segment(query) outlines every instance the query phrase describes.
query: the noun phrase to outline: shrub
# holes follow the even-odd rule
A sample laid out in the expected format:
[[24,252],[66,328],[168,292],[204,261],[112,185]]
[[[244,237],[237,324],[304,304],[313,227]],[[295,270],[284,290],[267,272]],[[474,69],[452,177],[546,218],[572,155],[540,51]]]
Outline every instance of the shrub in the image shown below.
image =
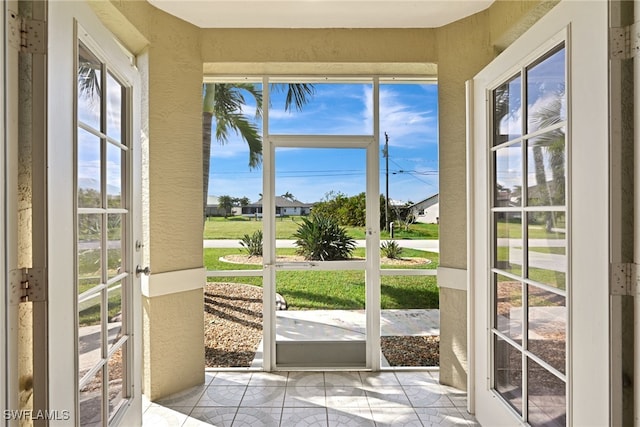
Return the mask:
[[399,259],[403,250],[396,241],[390,240],[392,241],[386,241],[381,244],[381,249],[383,256],[384,256],[390,259]]
[[302,218],[302,223],[292,237],[297,239],[295,243],[297,247],[297,253],[303,256],[308,260],[320,260],[325,261],[346,259],[351,257],[352,252],[356,246],[355,240],[348,236],[345,228],[339,226],[338,222],[334,219],[330,217],[318,214],[314,214],[309,218]]
[[241,246],[245,249],[250,256],[263,256],[263,234],[262,230],[257,230],[251,235],[245,234],[240,242]]

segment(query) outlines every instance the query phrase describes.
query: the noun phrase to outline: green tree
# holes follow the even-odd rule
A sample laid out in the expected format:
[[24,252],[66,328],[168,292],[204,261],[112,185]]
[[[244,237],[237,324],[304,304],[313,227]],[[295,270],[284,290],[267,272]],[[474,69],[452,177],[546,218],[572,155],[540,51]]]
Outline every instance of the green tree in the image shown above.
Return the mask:
[[[255,100],[256,106],[254,115],[257,120],[262,114],[262,92],[256,85],[248,83],[204,83],[203,88],[203,139],[202,143],[203,173],[203,216],[206,211],[206,203],[208,192],[210,159],[212,135],[212,126],[214,119],[216,124],[215,135],[217,141],[221,144],[227,143],[231,131],[237,134],[249,145],[249,160],[248,164],[250,169],[259,167],[262,161],[262,139],[258,128],[252,119],[243,113],[243,108],[246,104],[245,96],[249,95]],[[309,101],[309,97],[315,93],[315,87],[311,84],[274,84],[269,87],[275,92],[286,90],[285,108],[287,112],[292,106],[299,110]]]
[[240,207],[244,207],[250,204],[250,202],[249,198],[245,196],[246,197],[239,198],[238,201]]
[[223,195],[218,198],[219,206],[221,208],[224,210],[224,214],[225,218],[227,217],[234,205],[234,199],[227,195]]

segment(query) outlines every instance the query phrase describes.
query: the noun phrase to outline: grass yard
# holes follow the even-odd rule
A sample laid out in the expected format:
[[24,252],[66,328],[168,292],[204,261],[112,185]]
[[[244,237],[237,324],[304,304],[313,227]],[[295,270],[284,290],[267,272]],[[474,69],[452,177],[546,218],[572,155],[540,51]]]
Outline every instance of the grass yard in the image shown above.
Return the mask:
[[[291,310],[331,309],[364,309],[365,299],[364,271],[279,271],[276,277],[276,291],[285,297]],[[439,304],[437,281],[436,276],[381,276],[381,309],[438,308]],[[204,249],[204,265],[209,270],[245,270],[249,269],[260,270],[261,265],[233,264],[220,261],[219,258],[226,255],[244,253],[239,249],[223,249]],[[430,259],[431,263],[412,268],[422,268],[435,269],[438,265],[438,254],[415,250],[404,249],[402,257],[418,257]],[[210,281],[251,284],[262,287],[262,277],[230,277],[207,278]],[[278,249],[277,255],[295,255],[295,249]],[[354,253],[354,257],[364,257],[364,248],[358,248]],[[403,268],[400,266],[383,266],[383,268]]]
[[[205,223],[203,238],[206,239],[240,239],[245,234],[252,234],[256,231],[262,229],[262,221],[238,216],[225,218],[221,217],[209,217]],[[410,225],[408,231],[399,225],[394,232],[394,239],[424,239],[435,240],[439,238],[439,229],[437,224],[428,224],[416,223]],[[301,217],[297,216],[291,216],[289,217],[281,217],[276,219],[276,239],[291,239],[301,222]],[[365,239],[365,234],[364,227],[345,227],[350,237],[357,239]],[[381,240],[387,240],[390,238],[389,233],[381,230]]]

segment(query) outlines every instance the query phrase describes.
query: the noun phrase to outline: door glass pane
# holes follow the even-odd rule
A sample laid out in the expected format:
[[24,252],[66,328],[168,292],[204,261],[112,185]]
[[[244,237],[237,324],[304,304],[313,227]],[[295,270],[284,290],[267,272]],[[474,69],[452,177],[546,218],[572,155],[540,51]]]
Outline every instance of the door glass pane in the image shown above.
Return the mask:
[[560,372],[565,373],[565,367],[566,329],[567,323],[566,300],[564,296],[530,285],[528,289],[528,349]]
[[528,382],[528,421],[531,426],[560,427],[566,426],[566,383],[562,380],[548,371],[531,359],[528,359],[527,367],[528,377],[536,380]]
[[124,207],[122,197],[122,191],[123,183],[122,181],[124,154],[123,150],[119,147],[108,142],[107,147],[107,178],[106,186],[108,207],[113,208],[119,208]]
[[523,245],[522,237],[521,212],[494,212],[496,242],[495,267],[504,271],[517,275],[522,275]]
[[123,282],[119,281],[109,286],[107,298],[108,298],[107,307],[108,322],[107,326],[108,330],[108,346],[109,348],[121,338],[123,333],[122,329],[123,323],[123,305],[122,301],[123,289],[122,290]]
[[122,346],[115,351],[109,359],[107,367],[108,369],[108,388],[109,410],[109,417],[111,418],[117,411],[120,406],[125,402],[124,387],[123,387],[125,379],[124,375],[125,371],[125,358],[127,341]]
[[123,125],[122,121],[123,107],[123,93],[124,89],[114,77],[111,73],[107,73],[107,99],[106,108],[107,112],[106,116],[107,120],[107,135],[111,138],[121,143]]
[[494,388],[518,413],[522,414],[522,405],[523,389],[522,380],[523,376],[522,367],[522,353],[517,349],[509,344],[504,340],[495,335],[494,348],[494,361],[495,365]]
[[528,223],[528,240],[527,244],[528,262],[528,271],[527,278],[560,289],[566,289],[566,273],[567,269],[565,212],[542,212],[531,212],[527,213]]
[[504,276],[495,274],[495,292],[496,296],[495,317],[495,328],[501,333],[519,343],[522,343],[522,323],[523,319],[522,298],[522,283]]
[[102,282],[102,217],[98,214],[78,214],[78,293],[81,294],[92,287]]
[[[77,104],[79,125],[77,129],[77,219],[78,225],[77,240],[78,278],[77,284],[78,336],[78,348],[79,412],[82,425],[106,425],[106,415],[111,418],[130,394],[127,369],[124,359],[126,348],[113,348],[128,341],[127,320],[123,318],[130,282],[126,269],[127,252],[131,247],[127,242],[128,203],[122,198],[126,195],[123,187],[127,182],[127,154],[125,132],[127,111],[124,107],[128,88],[120,84],[112,73],[105,74],[106,64],[79,42],[78,95]],[[97,370],[98,374],[91,378],[82,377]]]
[[561,206],[565,204],[565,183],[566,179],[565,156],[565,133],[563,127],[543,134],[528,141],[527,146],[527,163],[529,171],[527,186],[529,206]]
[[80,379],[100,361],[102,357],[102,329],[101,325],[102,313],[102,290],[88,296],[79,298],[78,305],[78,323],[79,328],[78,333],[79,375]]
[[[373,85],[356,83],[343,84],[331,83],[313,83],[314,88],[313,96],[307,96],[310,100],[300,112],[293,105],[289,111],[285,110],[285,102],[289,85],[271,85],[269,121],[269,130],[271,134],[326,135],[373,135],[372,121],[373,115]],[[341,102],[335,103],[336,93]],[[358,114],[354,115],[355,110]]]
[[527,70],[527,101],[528,133],[551,126],[562,121],[566,120],[565,73],[565,53],[564,44],[531,66]]
[[[568,266],[566,211],[568,189],[566,126],[567,117],[565,52],[563,43],[529,65],[522,67],[522,71],[493,91],[493,122],[491,147],[493,176],[488,188],[493,192],[494,251],[493,268],[509,274],[493,274],[493,337],[494,389],[521,414],[527,414],[523,420],[533,425],[565,425],[565,383],[529,359],[527,369],[523,370],[523,360],[536,356],[558,372],[560,376],[565,373],[568,320],[566,295]],[[527,134],[536,133],[533,137],[523,134],[523,122]],[[527,337],[526,346],[521,348],[523,337]],[[523,95],[521,86],[524,81],[527,85]],[[528,412],[523,410],[523,400],[528,406]]]
[[496,149],[494,153],[495,175],[495,186],[494,190],[495,194],[494,207],[510,207],[521,206],[522,202],[522,147],[520,143],[516,143],[502,148]]
[[102,417],[103,413],[102,408],[102,390],[103,368],[101,368],[89,382],[84,386],[80,388],[79,396],[80,414],[80,426],[85,427],[99,427],[103,426]]
[[108,214],[107,216],[108,236],[108,279],[124,272],[122,256],[123,252],[122,243],[124,229],[122,225],[125,214]]
[[101,178],[101,172],[100,168],[101,160],[101,139],[80,128],[78,128],[77,160],[78,176],[78,208],[91,208],[102,207]]
[[100,132],[101,126],[102,82],[102,63],[80,42],[78,48],[79,48],[78,67],[78,120],[89,126]]
[[497,88],[493,92],[493,103],[494,107],[493,124],[494,133],[493,146],[496,146],[519,137],[522,135],[522,123],[521,76],[517,75]]

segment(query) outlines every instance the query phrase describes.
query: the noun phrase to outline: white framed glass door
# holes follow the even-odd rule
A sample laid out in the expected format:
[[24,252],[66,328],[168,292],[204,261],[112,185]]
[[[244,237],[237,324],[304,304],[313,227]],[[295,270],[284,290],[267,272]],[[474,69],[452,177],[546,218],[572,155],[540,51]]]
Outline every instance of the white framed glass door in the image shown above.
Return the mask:
[[[49,101],[49,141],[50,145],[49,186],[49,266],[50,301],[49,318],[49,364],[52,375],[49,394],[51,407],[66,408],[72,419],[64,421],[84,426],[131,425],[141,424],[141,321],[140,280],[137,268],[141,259],[140,245],[135,242],[141,239],[139,117],[140,86],[138,73],[128,57],[85,3],[71,6],[65,2],[51,2],[49,10],[50,21]],[[54,85],[61,75],[69,75],[75,84]]]
[[[470,231],[472,294],[475,316],[473,334],[475,388],[470,391],[481,425],[512,425],[517,422],[533,425],[595,425],[608,423],[608,256],[608,211],[606,33],[606,3],[577,6],[563,1],[476,77],[473,82],[474,133],[469,148],[472,160],[472,174]],[[593,46],[593,33],[603,42]],[[585,377],[594,381],[587,387]]]
[[[263,171],[263,201],[265,317],[264,364],[266,369],[325,369],[329,368],[380,369],[380,350],[379,337],[380,319],[379,298],[380,290],[379,267],[379,152],[377,133],[377,102],[378,80],[371,79],[367,84],[374,94],[375,104],[370,106],[376,124],[369,135],[337,135],[328,127],[319,125],[317,129],[324,129],[314,134],[299,135],[270,133],[268,114],[264,115],[263,128],[265,145]],[[277,156],[286,156],[289,150],[313,150],[317,155],[346,156],[352,159],[353,167],[362,169],[365,173],[359,187],[366,200],[366,240],[363,258],[346,260],[304,260],[288,262],[278,259],[276,253],[277,219],[284,213],[277,204],[276,191],[286,190],[277,186]],[[278,314],[275,302],[279,279],[293,271],[314,281],[313,275],[319,271],[340,276],[348,275],[358,282],[353,285],[360,289],[364,308],[349,312],[359,318],[353,322],[361,326],[355,330],[334,328],[331,320],[324,324],[322,318],[312,316],[313,311],[307,311],[305,319],[290,315]],[[263,85],[265,103],[269,100],[269,82],[267,78]],[[298,165],[304,170],[314,165]],[[329,288],[326,298],[331,298]]]

